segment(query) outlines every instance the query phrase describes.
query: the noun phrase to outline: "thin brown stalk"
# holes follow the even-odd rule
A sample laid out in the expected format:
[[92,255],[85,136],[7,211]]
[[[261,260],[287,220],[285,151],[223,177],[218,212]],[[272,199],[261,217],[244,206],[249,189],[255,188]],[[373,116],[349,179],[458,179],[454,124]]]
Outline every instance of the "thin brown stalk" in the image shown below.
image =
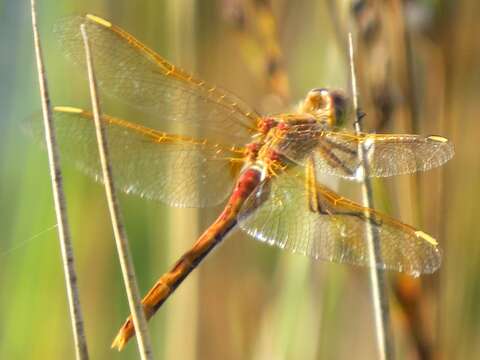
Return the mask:
[[[107,200],[111,219],[120,263],[130,309],[137,335],[137,342],[140,354],[142,360],[152,359],[152,353],[146,318],[143,309],[136,279],[133,263],[129,249],[128,239],[126,233],[122,220],[114,185],[113,175],[109,155],[105,129],[100,117],[101,112],[97,92],[97,85],[94,70],[93,61],[85,25],[83,24],[81,28],[82,37],[84,42],[85,52],[93,114],[95,125],[100,158]],[[123,345],[117,343],[117,338],[112,345],[112,347]]]
[[[370,106],[369,110],[370,118],[374,118],[375,130],[380,132],[389,127],[400,127],[408,133],[418,133],[420,128],[418,121],[419,104],[415,96],[414,66],[412,47],[412,39],[419,40],[418,36],[406,27],[404,5],[401,1],[379,2],[364,0],[355,0],[351,5],[354,22],[361,45],[357,60],[359,65],[360,87],[370,99],[366,101]],[[423,359],[431,359],[433,342],[432,333],[425,324],[432,321],[426,316],[423,296],[425,292],[422,288],[422,279],[412,279],[409,275],[400,274],[395,277],[392,284],[393,292],[398,301],[400,311],[405,319],[405,323],[419,357]],[[397,184],[410,195],[399,203],[400,212],[406,213],[419,224],[422,212],[421,177],[416,174],[406,178],[397,180]],[[437,99],[436,104],[443,103]],[[439,72],[434,76],[439,77]]]
[[[370,263],[370,274],[377,340],[378,352],[379,358],[383,360],[394,359],[388,299],[386,289],[384,271],[375,266],[381,262],[381,255],[379,235],[375,228],[367,220],[366,231],[369,251]],[[361,115],[359,111],[356,77],[354,63],[354,56],[352,35],[350,32],[348,39],[351,75],[351,79],[353,106],[356,116],[354,127],[357,134],[362,132],[361,123]],[[369,209],[373,207],[372,185],[368,177],[369,171],[368,159],[366,155],[366,150],[363,145],[359,142],[359,155],[363,168],[362,191],[364,206]]]
[[81,360],[88,360],[88,349],[84,329],[83,317],[80,304],[79,293],[75,269],[73,249],[71,242],[71,237],[67,214],[66,204],[63,187],[59,153],[56,138],[49,95],[41,45],[38,30],[35,0],[31,0],[31,6],[32,24],[37,68],[42,106],[46,142],[56,217],[58,226],[57,226],[66,285],[69,308],[73,331],[76,359]]

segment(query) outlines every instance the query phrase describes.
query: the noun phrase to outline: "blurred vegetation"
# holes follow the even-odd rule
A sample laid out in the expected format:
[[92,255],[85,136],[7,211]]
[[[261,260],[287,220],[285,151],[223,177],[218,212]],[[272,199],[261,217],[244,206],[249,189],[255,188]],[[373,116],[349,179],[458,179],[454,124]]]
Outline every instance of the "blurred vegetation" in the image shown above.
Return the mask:
[[[375,51],[368,39],[358,37],[362,97],[371,131],[437,133],[454,140],[457,156],[441,170],[376,184],[377,206],[436,236],[444,251],[444,263],[440,271],[417,282],[391,275],[395,345],[398,358],[419,359],[419,343],[430,342],[430,357],[445,359],[472,359],[480,357],[480,229],[477,220],[480,209],[480,161],[477,148],[480,111],[480,47],[476,35],[479,28],[480,3],[476,0],[444,1],[388,1],[376,9],[383,25],[378,29],[384,45]],[[93,13],[113,21],[174,63],[239,95],[261,112],[280,112],[303,97],[310,88],[326,86],[348,90],[348,69],[345,57],[346,30],[362,33],[362,20],[351,18],[351,1],[272,1],[274,25],[255,8],[239,0],[178,1],[38,0],[38,13],[53,103],[88,107],[85,77],[63,57],[52,32],[53,23],[70,14]],[[365,269],[313,261],[266,247],[236,232],[196,270],[159,312],[150,324],[155,359],[352,359],[375,359],[374,330],[367,273]],[[33,55],[29,1],[0,0],[0,106],[3,110],[0,131],[0,359],[71,359],[74,353],[56,232],[45,153],[21,132],[21,122],[40,109]],[[110,351],[109,344],[128,311],[102,188],[64,161],[63,166],[87,337],[92,358],[136,359],[138,353],[133,343],[121,354]],[[121,201],[141,289],[144,293],[219,213],[220,209],[171,209],[163,205],[124,195]],[[386,87],[379,93],[388,97],[389,112],[378,114],[378,100],[371,90],[372,76]],[[278,72],[263,59],[264,50],[286,73]],[[271,27],[279,40],[278,49],[267,41]],[[372,67],[380,68],[388,62],[388,72],[370,76]],[[128,118],[130,110],[120,105],[114,113]],[[342,190],[349,194],[355,186],[341,183]]]

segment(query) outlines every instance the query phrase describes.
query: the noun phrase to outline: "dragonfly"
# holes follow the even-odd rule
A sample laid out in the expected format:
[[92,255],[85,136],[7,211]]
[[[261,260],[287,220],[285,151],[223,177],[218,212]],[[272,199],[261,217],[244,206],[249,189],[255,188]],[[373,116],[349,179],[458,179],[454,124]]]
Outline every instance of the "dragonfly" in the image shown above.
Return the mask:
[[[135,122],[104,114],[101,120],[105,125],[116,185],[121,190],[178,207],[204,207],[225,203],[224,209],[193,245],[153,286],[142,300],[146,316],[149,320],[173,292],[197,266],[234,228],[238,227],[256,240],[316,259],[398,271],[415,276],[436,271],[441,263],[441,251],[436,240],[426,233],[391,217],[341,196],[321,183],[320,178],[325,174],[356,181],[362,176],[385,177],[428,170],[440,166],[454,156],[454,146],[447,138],[435,135],[351,133],[341,127],[347,108],[347,98],[340,91],[321,88],[310,90],[294,112],[263,116],[233,94],[195,77],[166,60],[124,30],[97,16],[87,15],[68,18],[57,24],[55,31],[67,56],[74,62],[84,66],[84,55],[79,26],[84,23],[89,36],[97,77],[101,90],[148,115]],[[101,181],[101,172],[98,158],[92,112],[71,106],[56,106],[54,110],[55,123],[61,150],[75,161],[84,172]],[[121,350],[136,332],[130,316],[121,328],[112,345]],[[377,231],[380,254],[372,264],[368,251],[366,225]],[[370,170],[365,174],[359,150],[362,145]],[[172,125],[178,132],[164,131]]]

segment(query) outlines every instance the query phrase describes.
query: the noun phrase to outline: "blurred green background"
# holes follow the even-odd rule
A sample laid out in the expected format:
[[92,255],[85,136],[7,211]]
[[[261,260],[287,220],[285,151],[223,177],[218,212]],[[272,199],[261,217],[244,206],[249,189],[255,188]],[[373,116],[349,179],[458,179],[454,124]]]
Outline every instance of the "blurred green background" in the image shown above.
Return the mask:
[[[457,156],[441,170],[413,177],[376,183],[377,206],[437,237],[445,253],[442,270],[422,281],[420,325],[433,346],[432,357],[446,359],[474,359],[480,357],[480,235],[478,216],[480,212],[480,160],[478,153],[480,102],[480,47],[478,41],[480,6],[477,0],[433,1],[385,1],[391,9],[403,6],[412,34],[408,59],[413,59],[415,85],[406,96],[413,94],[419,120],[409,128],[403,121],[406,107],[401,88],[394,91],[393,119],[382,131],[413,131],[423,134],[439,133],[453,140]],[[359,268],[312,261],[271,248],[235,232],[196,270],[150,322],[155,359],[373,359],[376,355],[368,271]],[[89,107],[84,75],[64,58],[52,32],[53,23],[68,15],[90,13],[109,19],[173,62],[215,84],[230,90],[261,111],[277,112],[289,109],[281,104],[298,102],[310,88],[326,86],[348,90],[348,68],[343,51],[346,39],[340,29],[356,29],[357,23],[348,16],[351,2],[313,1],[272,1],[272,7],[291,91],[287,102],[274,94],[263,65],[245,39],[255,38],[254,29],[238,30],[232,20],[241,1],[209,1],[38,0],[39,22],[53,104]],[[0,0],[0,106],[2,113],[0,131],[0,359],[72,359],[74,353],[60,256],[45,152],[21,132],[21,122],[40,110],[28,1]],[[88,344],[92,359],[138,359],[133,341],[122,354],[110,351],[110,343],[128,310],[102,187],[77,171],[66,159],[63,169]],[[121,203],[142,293],[181,255],[222,209],[176,209],[123,194]],[[392,296],[392,324],[398,358],[418,359],[418,354],[401,303]],[[375,52],[358,68],[359,72],[377,57],[399,57],[395,42],[381,54]],[[340,184],[346,193],[355,195],[356,185]],[[129,109],[119,106],[114,114],[128,118]],[[403,283],[391,274],[391,284]],[[379,31],[391,31],[391,22]],[[372,131],[376,129],[375,122],[367,123]],[[366,113],[375,113],[366,104]],[[247,25],[256,21],[247,17]]]

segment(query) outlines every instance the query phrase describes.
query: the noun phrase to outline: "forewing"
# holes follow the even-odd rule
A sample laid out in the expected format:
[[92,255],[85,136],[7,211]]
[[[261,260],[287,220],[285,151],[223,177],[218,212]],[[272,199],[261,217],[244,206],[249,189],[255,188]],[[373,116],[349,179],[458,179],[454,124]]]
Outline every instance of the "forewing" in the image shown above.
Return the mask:
[[438,136],[432,136],[372,134],[362,133],[358,135],[346,132],[329,131],[321,129],[315,129],[311,131],[297,131],[293,129],[288,133],[284,134],[286,141],[279,142],[278,151],[291,160],[302,165],[313,155],[315,162],[315,166],[318,172],[353,179],[357,179],[362,168],[358,152],[359,143],[363,146],[367,157],[370,177],[387,177],[395,175],[408,174],[420,171],[425,171],[440,166],[453,157],[454,153],[453,144],[445,138]]
[[180,122],[185,124],[184,133],[190,135],[200,128],[206,137],[213,140],[221,138],[228,143],[242,145],[249,142],[250,135],[254,133],[259,116],[242,101],[225,91],[196,78],[171,64],[126,32],[105,20],[92,15],[68,17],[57,24],[55,31],[67,56],[76,63],[83,65],[85,57],[79,24],[85,24],[90,41],[95,67],[95,73],[102,90],[139,109],[154,116],[158,120],[158,124],[150,125],[163,130],[162,124],[169,121]]
[[341,197],[332,191],[318,184],[312,189],[306,178],[301,172],[288,171],[276,177],[266,179],[246,201],[239,216],[239,226],[250,235],[259,240],[275,246],[318,259],[364,266],[370,265],[366,228],[367,221],[378,235],[381,257],[375,264],[377,268],[394,270],[414,275],[434,272],[441,264],[441,253],[434,239],[428,235],[381,213],[371,210],[367,214],[361,205]]
[[[232,189],[234,181],[243,163],[243,151],[239,148],[228,148],[205,141],[160,132],[120,119],[105,115],[101,118],[106,128],[109,151],[113,169],[115,185],[124,192],[136,194],[146,198],[159,200],[176,207],[201,207],[214,205],[223,201]],[[79,168],[99,181],[102,179],[94,125],[91,113],[77,108],[57,107],[54,112],[56,131],[62,155],[74,160]],[[43,132],[40,119],[34,119],[31,124],[33,135],[39,139],[43,139]]]

